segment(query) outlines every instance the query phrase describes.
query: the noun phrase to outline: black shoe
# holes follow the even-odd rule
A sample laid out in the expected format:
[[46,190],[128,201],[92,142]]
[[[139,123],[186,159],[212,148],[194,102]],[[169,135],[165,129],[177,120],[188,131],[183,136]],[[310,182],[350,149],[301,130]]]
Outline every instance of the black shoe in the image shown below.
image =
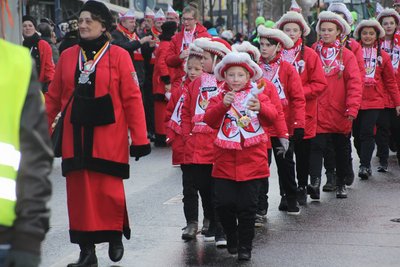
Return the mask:
[[278,207],[279,210],[282,211],[287,211],[288,207],[286,196],[282,196],[281,199],[280,203]]
[[264,225],[264,223],[266,219],[266,215],[263,215],[256,213],[255,220],[255,225],[253,226],[258,227],[263,227]]
[[379,165],[381,166],[378,166],[377,171],[379,172],[386,173],[388,170],[388,166],[386,165],[387,166],[383,165]]
[[297,199],[297,201],[301,206],[306,205],[307,199],[307,191],[305,187],[299,186],[297,189],[296,195]]
[[353,184],[354,180],[355,177],[354,172],[353,173],[345,176],[345,182],[346,186],[351,186]]
[[211,221],[209,227],[207,231],[204,235],[204,241],[207,242],[213,242],[215,241],[216,229],[217,231],[216,227],[215,222]]
[[364,166],[360,166],[359,172],[358,175],[361,179],[362,180],[367,180],[371,174],[371,170],[368,168]]
[[196,222],[189,222],[185,228],[183,229],[182,238],[184,240],[190,240],[195,239],[198,231],[198,223]]
[[81,250],[79,258],[77,262],[68,264],[67,267],[97,267],[98,265],[97,256],[96,258],[95,250],[95,246],[93,245],[84,245],[86,246],[81,246]]
[[122,241],[119,241],[115,242],[110,242],[109,245],[108,253],[109,257],[113,262],[117,262],[121,260],[123,256],[124,252],[124,247]]
[[208,230],[209,229],[210,221],[209,219],[204,217],[203,219],[203,223],[201,231],[202,236],[203,235],[205,235],[205,234]]
[[336,190],[336,174],[333,170],[333,172],[328,172],[326,173],[327,181],[325,185],[323,186],[322,190],[325,192],[332,192]]
[[337,185],[336,197],[339,198],[347,198],[347,190],[345,185],[339,185],[338,187]]
[[225,248],[227,246],[227,242],[225,234],[223,230],[223,229],[222,225],[218,222],[217,224],[215,236],[215,244],[217,248]]
[[297,202],[296,198],[292,197],[287,197],[287,214],[290,215],[296,215],[300,214],[300,210],[298,206],[297,208]]
[[238,260],[241,261],[249,261],[251,258],[251,250],[243,247],[240,247],[238,250]]
[[311,185],[310,183],[307,187],[307,193],[311,196],[309,197],[313,200],[319,201],[320,199],[320,190],[321,178],[319,177],[311,177]]
[[234,234],[228,234],[227,237],[227,249],[230,254],[237,254],[238,252],[238,240],[237,233],[232,233]]

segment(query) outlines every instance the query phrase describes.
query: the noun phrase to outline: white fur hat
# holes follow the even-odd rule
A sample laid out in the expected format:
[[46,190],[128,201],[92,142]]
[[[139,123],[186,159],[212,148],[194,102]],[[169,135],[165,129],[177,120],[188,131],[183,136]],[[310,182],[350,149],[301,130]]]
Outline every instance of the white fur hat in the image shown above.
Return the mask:
[[194,41],[194,44],[204,50],[220,57],[223,57],[232,51],[232,49],[229,43],[224,40],[220,38],[216,37],[209,38],[203,37],[204,38],[199,38]]
[[235,66],[239,66],[245,68],[249,72],[251,80],[256,81],[261,78],[263,74],[261,68],[250,58],[249,54],[241,52],[231,52],[224,57],[216,66],[214,72],[217,80],[223,80],[225,77],[225,72],[231,67]]
[[378,31],[378,35],[377,38],[383,38],[385,35],[385,31],[378,21],[373,19],[368,19],[370,20],[362,20],[357,26],[353,34],[356,39],[358,39],[360,38],[361,30],[366,27],[370,27],[374,28]]
[[118,13],[119,18],[120,20],[122,19],[129,18],[133,18],[137,17],[135,15],[136,12],[134,8],[133,7],[126,12],[127,13],[121,14],[123,13]]
[[304,18],[300,13],[293,11],[289,11],[281,17],[276,23],[275,27],[281,30],[283,30],[284,25],[288,23],[296,23],[299,25],[303,32],[303,36],[308,36],[311,30]]
[[395,20],[397,25],[398,23],[399,25],[400,19],[399,14],[394,9],[390,8],[385,8],[384,10],[380,12],[376,19],[380,22],[378,23],[382,23],[383,18],[388,17],[393,17]]
[[267,28],[263,25],[259,25],[257,29],[258,35],[261,38],[269,38],[274,40],[280,43],[284,49],[288,49],[292,48],[294,44],[292,40],[282,31],[278,29],[273,29]]
[[339,13],[344,15],[345,19],[349,25],[352,25],[354,22],[351,12],[348,10],[347,6],[343,3],[338,2],[334,2],[330,4],[327,10],[338,14]]
[[204,50],[201,48],[197,46],[193,43],[192,43],[190,44],[189,45],[189,56],[193,55],[195,56],[202,57],[203,55]]
[[165,15],[162,9],[160,8],[155,15],[154,18],[155,21],[165,21],[166,19]]
[[154,12],[147,6],[145,12],[145,18],[154,18],[155,16]]
[[248,53],[252,59],[256,62],[258,62],[261,56],[261,54],[258,48],[253,45],[249,42],[248,41],[244,41],[240,44],[234,44],[232,47],[232,49],[238,51],[236,52],[241,52]]
[[320,25],[324,22],[329,22],[333,23],[337,25],[341,28],[342,34],[347,35],[349,35],[351,31],[351,29],[349,25],[342,17],[337,14],[330,11],[324,11],[319,14],[318,21],[316,27],[316,28],[319,33],[320,27]]
[[228,30],[224,30],[220,35],[220,37],[228,40],[234,39],[232,38],[234,37],[232,31]]
[[174,16],[178,18],[179,18],[179,14],[174,10],[170,4],[168,4],[167,15],[169,15],[169,14]]

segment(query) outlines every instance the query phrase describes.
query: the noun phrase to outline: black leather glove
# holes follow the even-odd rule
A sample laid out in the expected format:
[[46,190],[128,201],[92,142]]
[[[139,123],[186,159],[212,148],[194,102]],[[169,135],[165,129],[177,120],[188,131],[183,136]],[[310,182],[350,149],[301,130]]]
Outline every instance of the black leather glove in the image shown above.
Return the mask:
[[131,145],[130,148],[130,155],[131,157],[135,157],[135,161],[138,161],[140,157],[146,156],[147,155],[151,153],[151,148],[150,144],[145,144],[147,145],[137,145],[139,146]]
[[304,134],[305,134],[304,128],[295,128],[294,130],[293,137],[293,141],[300,141],[304,138]]
[[40,262],[40,255],[38,255],[28,252],[24,251],[10,250],[6,258],[4,267],[38,267]]

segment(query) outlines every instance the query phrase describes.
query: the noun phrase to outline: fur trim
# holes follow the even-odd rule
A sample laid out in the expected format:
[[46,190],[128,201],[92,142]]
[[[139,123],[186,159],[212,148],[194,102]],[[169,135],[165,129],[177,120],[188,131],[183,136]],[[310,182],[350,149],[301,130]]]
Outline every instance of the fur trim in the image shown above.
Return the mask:
[[219,139],[217,138],[214,142],[215,145],[222,148],[227,149],[242,150],[240,143],[236,142],[232,142],[224,140]]
[[351,13],[348,9],[346,5],[344,3],[334,2],[330,4],[327,10],[337,14],[339,13],[344,15],[345,19],[349,25],[352,25],[354,23],[353,18]]
[[308,36],[311,31],[310,28],[304,18],[300,13],[293,11],[289,11],[281,17],[276,23],[276,28],[283,30],[284,25],[288,23],[297,23],[303,31],[303,36]]
[[227,54],[231,52],[231,48],[226,46],[226,45],[219,41],[216,40],[220,38],[210,38],[202,37],[204,38],[199,38],[194,41],[194,44],[199,47],[205,51],[215,54],[221,57],[223,57]]
[[240,44],[234,44],[232,47],[232,49],[237,51],[238,52],[242,52],[250,54],[253,58],[257,64],[261,56],[261,54],[257,47],[256,47],[249,42],[248,41],[244,41]]
[[247,69],[249,71],[251,80],[256,81],[261,78],[263,74],[261,68],[250,58],[249,54],[241,52],[231,52],[222,59],[216,66],[214,71],[214,75],[215,75],[217,80],[223,80],[227,69],[233,66],[240,66]]
[[264,134],[245,139],[244,143],[244,147],[250,147],[261,143],[265,143],[268,142],[268,138],[266,134],[264,132]]
[[203,55],[204,50],[201,48],[197,46],[193,43],[192,42],[189,46],[189,56],[197,56],[202,57]]
[[381,38],[383,38],[385,35],[385,31],[378,21],[370,19],[368,20],[362,20],[357,26],[353,34],[356,39],[359,39],[360,37],[361,32],[362,28],[368,27],[372,27],[378,30],[379,34],[378,39]]
[[147,145],[131,145],[130,148],[130,155],[131,157],[135,157],[135,159],[137,162],[139,158],[147,155],[151,153],[151,148],[150,144],[145,144]]
[[351,31],[351,29],[349,25],[341,16],[330,11],[324,11],[320,13],[316,27],[316,28],[319,33],[321,23],[325,22],[329,22],[333,23],[337,25],[341,28],[343,36],[344,35],[349,35]]
[[400,23],[400,17],[398,13],[392,8],[385,8],[384,10],[380,12],[376,19],[380,22],[378,23],[382,23],[383,18],[388,17],[393,17],[395,20],[397,25],[398,24]]
[[258,35],[261,38],[270,38],[275,40],[279,42],[283,47],[283,49],[288,49],[292,48],[294,44],[292,40],[282,31],[278,29],[271,29],[267,28],[263,25],[261,25],[257,27]]

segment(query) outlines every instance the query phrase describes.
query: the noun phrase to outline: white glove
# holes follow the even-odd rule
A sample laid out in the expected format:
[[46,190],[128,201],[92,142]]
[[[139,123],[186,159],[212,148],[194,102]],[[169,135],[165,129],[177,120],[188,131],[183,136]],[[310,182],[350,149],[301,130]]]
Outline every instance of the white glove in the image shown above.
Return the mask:
[[281,155],[282,154],[284,158],[285,156],[285,155],[289,147],[289,140],[286,138],[279,138],[279,140],[282,146],[277,148],[279,149],[278,150],[277,155]]

